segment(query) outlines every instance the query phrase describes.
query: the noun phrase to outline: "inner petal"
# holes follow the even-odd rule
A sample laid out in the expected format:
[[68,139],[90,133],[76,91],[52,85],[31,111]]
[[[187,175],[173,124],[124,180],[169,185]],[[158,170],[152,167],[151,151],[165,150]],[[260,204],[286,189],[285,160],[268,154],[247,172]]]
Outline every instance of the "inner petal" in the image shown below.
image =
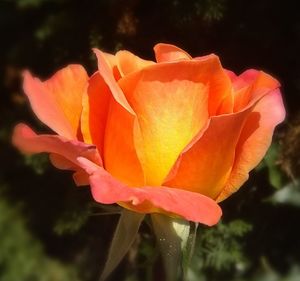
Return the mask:
[[118,81],[129,103],[135,112],[137,116],[140,128],[140,134],[136,137],[135,141],[137,153],[143,168],[146,184],[151,185],[160,185],[169,172],[180,153],[206,123],[208,116],[207,104],[208,96],[207,85],[202,82],[199,74],[201,71],[200,63],[193,63],[180,62],[176,63],[169,63],[151,66],[124,78]]

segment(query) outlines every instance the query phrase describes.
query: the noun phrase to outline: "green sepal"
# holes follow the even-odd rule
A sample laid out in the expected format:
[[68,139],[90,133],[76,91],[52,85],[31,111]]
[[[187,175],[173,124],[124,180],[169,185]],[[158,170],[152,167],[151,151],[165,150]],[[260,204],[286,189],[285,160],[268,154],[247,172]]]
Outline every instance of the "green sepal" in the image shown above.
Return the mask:
[[161,252],[162,257],[164,265],[166,276],[166,281],[185,280],[187,272],[193,251],[197,227],[193,225],[191,228],[191,223],[185,220],[174,218],[159,214],[152,214],[151,217],[154,230]]
[[144,218],[144,215],[124,209],[123,209],[111,243],[107,259],[103,271],[101,275],[100,280],[101,281],[105,280],[118,265],[127,253],[128,252],[136,237],[140,226]]
[[189,267],[194,253],[196,239],[197,235],[198,223],[196,223],[190,222],[189,234],[186,240],[186,242],[182,250],[183,250],[182,268],[183,270],[183,279],[186,280],[187,280],[187,276]]

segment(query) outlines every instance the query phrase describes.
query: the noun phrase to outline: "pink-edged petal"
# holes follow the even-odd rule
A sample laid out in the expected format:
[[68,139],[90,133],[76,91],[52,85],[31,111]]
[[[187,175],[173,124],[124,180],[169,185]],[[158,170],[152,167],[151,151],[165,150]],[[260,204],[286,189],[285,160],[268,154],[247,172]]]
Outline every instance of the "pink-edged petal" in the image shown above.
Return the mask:
[[84,157],[90,160],[99,165],[103,165],[101,159],[94,145],[88,145],[79,141],[73,140],[69,140],[63,137],[56,135],[38,135],[33,131],[25,124],[18,124],[15,128],[13,136],[13,144],[19,149],[25,153],[31,154],[45,152],[60,155],[58,156],[52,156],[52,161],[54,158],[54,163],[59,167],[63,168],[67,168],[68,164],[67,160],[73,164],[68,165],[72,168],[72,165],[79,166],[81,165],[77,160],[78,157]]
[[234,88],[236,90],[238,90],[246,86],[248,86],[254,82],[259,74],[260,71],[258,71],[254,69],[250,69],[245,71],[241,74],[239,75],[236,75],[233,71],[227,70],[226,69],[226,73],[231,80]]
[[165,62],[181,60],[189,60],[193,58],[188,54],[188,53],[181,49],[171,44],[159,43],[154,46],[154,49],[156,60],[158,63]]
[[116,80],[108,63],[105,56],[101,51],[97,49],[93,49],[93,50],[96,55],[98,62],[98,69],[100,74],[109,88],[110,88],[112,95],[116,101],[130,113],[134,116],[135,114],[125,97],[124,94],[116,81]]
[[253,69],[249,69],[245,71],[238,76],[237,76],[232,80],[234,88],[238,88],[249,85],[250,84],[254,82],[257,78],[261,71],[260,71]]
[[273,133],[276,126],[284,120],[285,116],[285,111],[280,91],[277,89],[264,96],[257,104],[252,112],[249,116],[242,131],[239,141],[236,148],[236,153],[235,160],[231,174],[224,188],[217,198],[218,202],[224,200],[234,192],[238,190],[241,185],[248,179],[249,173],[262,159],[271,143]]
[[88,85],[87,90],[83,96],[82,102],[83,108],[81,118],[81,129],[83,137],[85,143],[94,144],[96,145],[102,157],[103,157],[104,136],[105,132],[107,117],[109,109],[110,100],[112,97],[111,91],[100,74],[97,71],[90,79]]
[[97,167],[89,161],[81,157],[82,166],[86,166],[87,171],[91,174],[90,179],[92,194],[95,200],[100,203],[107,204],[117,203],[136,212],[147,213],[153,213],[162,212],[172,216],[179,216],[191,221],[198,222],[211,226],[217,223],[222,215],[222,211],[215,201],[203,195],[179,189],[171,188],[163,186],[157,187],[146,186],[142,187],[129,187],[123,184],[114,178],[101,167]]
[[235,77],[232,81],[234,90],[235,91],[234,96],[234,112],[240,111],[248,105],[253,99],[257,99],[261,97],[267,93],[280,87],[280,85],[278,81],[268,74],[262,71],[258,71],[253,69],[251,69],[244,72],[240,75]]
[[60,135],[70,139],[77,139],[79,123],[82,108],[81,99],[87,85],[88,76],[84,68],[79,65],[70,65],[60,70],[48,80],[42,83],[39,79],[33,77],[28,71],[24,73],[24,90],[30,101],[32,109],[40,120]]
[[227,69],[223,69],[225,70],[225,72],[232,82],[237,78],[237,75],[232,71]]
[[142,59],[128,51],[123,50],[116,52],[116,58],[118,66],[118,68],[122,76],[128,75],[132,72],[139,70],[147,66],[152,65],[155,63],[152,61]]

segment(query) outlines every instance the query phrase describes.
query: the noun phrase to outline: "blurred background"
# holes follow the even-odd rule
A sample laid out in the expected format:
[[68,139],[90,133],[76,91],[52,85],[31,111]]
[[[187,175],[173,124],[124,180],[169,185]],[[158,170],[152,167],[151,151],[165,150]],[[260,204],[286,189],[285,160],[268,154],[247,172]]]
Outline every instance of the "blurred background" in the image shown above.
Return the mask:
[[[101,208],[94,203],[87,188],[76,188],[69,172],[59,171],[51,166],[46,155],[25,157],[13,148],[10,143],[12,129],[17,122],[24,121],[40,132],[48,130],[34,116],[22,92],[20,74],[23,69],[28,68],[39,77],[47,78],[59,68],[71,63],[83,64],[91,75],[96,68],[96,62],[90,48],[97,47],[109,52],[127,49],[146,59],[153,59],[152,46],[159,42],[174,43],[194,56],[206,55],[213,52],[220,56],[224,67],[239,73],[248,68],[262,69],[280,80],[288,114],[285,123],[277,128],[273,143],[264,160],[252,173],[249,181],[238,192],[221,204],[224,212],[222,221],[214,228],[199,226],[196,251],[189,274],[190,281],[300,281],[300,101],[300,19],[296,1],[257,0],[253,1],[225,0],[151,0],[89,0],[0,0],[0,160],[0,281],[96,281],[103,266],[112,234],[118,219],[117,215],[102,215],[111,210]],[[163,271],[150,227],[145,223],[142,227],[138,238],[127,257],[113,274],[110,280],[139,281],[164,280]]]

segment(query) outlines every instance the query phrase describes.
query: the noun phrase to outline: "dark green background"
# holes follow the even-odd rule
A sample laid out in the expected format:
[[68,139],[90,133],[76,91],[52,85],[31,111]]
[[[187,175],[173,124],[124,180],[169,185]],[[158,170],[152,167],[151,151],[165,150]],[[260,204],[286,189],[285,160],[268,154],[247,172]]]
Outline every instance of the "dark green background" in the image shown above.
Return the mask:
[[[41,78],[47,78],[59,68],[71,63],[82,63],[91,75],[96,68],[96,62],[90,48],[97,47],[109,52],[127,49],[147,59],[153,59],[152,46],[160,41],[178,45],[194,56],[216,53],[220,57],[224,67],[239,73],[249,68],[261,69],[273,75],[281,81],[283,94],[288,114],[286,122],[277,129],[274,144],[262,164],[251,174],[251,178],[240,191],[221,204],[224,212],[222,223],[213,228],[200,227],[195,257],[192,264],[191,281],[205,280],[210,281],[300,281],[300,188],[298,180],[300,172],[300,124],[299,119],[300,97],[300,19],[296,1],[193,0],[130,0],[126,1],[114,0],[80,0],[0,0],[0,200],[0,281],[64,281],[72,280],[93,281],[97,279],[104,263],[108,247],[118,216],[101,216],[96,214],[106,211],[94,204],[87,188],[76,188],[68,172],[59,171],[50,166],[46,156],[24,157],[11,146],[10,139],[12,128],[17,122],[24,121],[41,132],[49,130],[36,120],[21,92],[20,73],[25,67]],[[146,222],[142,227],[139,239],[110,280],[164,280],[161,265],[149,226]]]

